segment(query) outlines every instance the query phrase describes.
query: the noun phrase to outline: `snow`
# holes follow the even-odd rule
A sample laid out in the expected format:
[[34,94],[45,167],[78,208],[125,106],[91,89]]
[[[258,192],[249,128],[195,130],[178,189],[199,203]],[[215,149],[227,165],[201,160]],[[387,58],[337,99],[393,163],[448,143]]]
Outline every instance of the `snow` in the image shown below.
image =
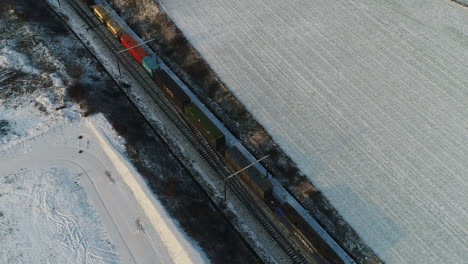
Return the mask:
[[12,49],[8,46],[4,46],[0,51],[0,68],[13,69],[19,70],[25,73],[37,74],[41,72],[37,69],[31,66],[31,64],[28,58],[24,55]]
[[50,124],[59,124],[68,121],[69,117],[74,118],[79,117],[79,114],[74,111],[77,111],[77,106],[66,109],[64,111],[55,113],[51,115],[46,112],[48,111],[39,111],[35,105],[39,103],[48,109],[54,109],[56,106],[52,94],[44,92],[44,93],[38,95],[28,104],[24,103],[13,107],[6,105],[0,104],[0,120],[8,121],[10,133],[0,136],[0,150],[8,148],[28,139],[32,138],[42,133],[47,132],[50,128]]
[[62,79],[59,77],[57,73],[53,73],[48,75],[50,76],[50,77],[52,81],[53,86],[58,87],[62,87],[63,85]]
[[[57,54],[66,54],[75,45],[70,37],[60,37],[63,46],[55,46],[54,42],[40,43],[34,46],[33,54],[19,53],[20,48],[2,31],[0,55],[0,69],[9,69],[29,74],[24,79],[10,83],[6,90],[13,91],[0,101],[0,263],[205,263],[209,261],[195,241],[189,238],[169,215],[125,156],[124,143],[101,114],[85,118],[80,117],[80,108],[75,104],[65,100],[65,89],[74,79],[67,75],[65,64],[57,58]],[[33,38],[41,29],[22,24],[24,34]],[[44,65],[53,65],[54,72],[37,70]],[[87,58],[78,58],[77,63],[88,66]],[[94,71],[94,67],[85,67],[85,71]],[[30,86],[30,90],[21,88]]]
[[[117,137],[103,117],[99,115],[80,121],[68,122],[62,126],[54,127],[47,133],[39,135],[0,152],[0,178],[3,183],[0,187],[0,210],[3,215],[1,227],[6,230],[15,230],[2,233],[6,237],[2,238],[2,255],[7,260],[12,257],[21,256],[25,262],[33,263],[38,260],[66,263],[84,263],[92,261],[96,263],[156,263],[207,263],[206,258],[168,215],[162,205],[154,197],[142,178],[122,155],[118,152],[123,149],[122,140]],[[46,254],[50,248],[55,249]],[[17,245],[24,242],[24,246]]]
[[468,145],[467,48],[468,17],[466,8],[450,1],[386,1],[354,0],[335,2],[320,0],[316,1],[208,0],[199,1],[177,0],[160,0],[160,4],[226,84],[279,144],[373,250],[387,263],[464,263],[468,257],[468,180]]
[[[152,194],[148,188],[144,188],[144,183],[141,178],[139,182],[135,176],[134,178],[135,171],[132,172],[127,163],[115,150],[107,139],[91,124],[91,129],[96,136],[100,144],[110,159],[114,167],[122,177],[122,179],[132,192],[136,200],[142,208],[148,220],[156,230],[157,234],[167,249],[170,258],[161,262],[162,263],[172,262],[177,263],[200,263],[207,262],[203,258],[190,244],[177,229],[177,226],[171,221],[169,216],[165,211],[161,204],[154,199]],[[148,258],[149,263],[154,259]]]
[[0,208],[2,215],[0,219],[0,237],[2,244],[0,251],[0,263],[36,263],[40,260],[47,260],[58,263],[83,263],[87,262],[102,263],[113,263],[117,262],[117,257],[111,245],[107,243],[103,230],[96,223],[100,220],[93,214],[89,214],[87,208],[87,197],[73,181],[72,173],[68,168],[62,167],[36,168],[23,168],[16,160],[12,163],[18,166],[10,170],[2,171],[2,178]]

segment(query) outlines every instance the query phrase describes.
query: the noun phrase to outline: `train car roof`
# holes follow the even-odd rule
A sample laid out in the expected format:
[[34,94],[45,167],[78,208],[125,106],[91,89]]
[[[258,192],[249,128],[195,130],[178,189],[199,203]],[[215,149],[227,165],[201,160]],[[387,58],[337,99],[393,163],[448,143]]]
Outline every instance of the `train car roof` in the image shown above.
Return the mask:
[[192,103],[186,106],[186,107],[188,111],[193,113],[195,117],[199,118],[200,122],[205,130],[213,136],[213,137],[217,138],[224,137],[224,135],[213,123],[210,119],[206,117],[204,113],[200,110],[196,104]]
[[183,101],[183,103],[187,103],[191,101],[190,99],[185,93],[173,79],[168,75],[166,71],[162,70],[161,69],[160,75],[161,73],[161,78],[172,90],[176,96],[179,100]]

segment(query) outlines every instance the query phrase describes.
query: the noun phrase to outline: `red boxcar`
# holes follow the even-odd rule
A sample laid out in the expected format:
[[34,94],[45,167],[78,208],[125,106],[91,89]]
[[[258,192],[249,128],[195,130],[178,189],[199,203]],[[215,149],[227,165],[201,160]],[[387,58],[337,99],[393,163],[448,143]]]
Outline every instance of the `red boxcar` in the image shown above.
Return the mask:
[[[144,49],[140,46],[128,50],[137,61],[141,64],[142,62],[142,58],[146,57],[148,55]],[[132,36],[128,34],[123,34],[120,38],[122,45],[127,49],[134,46],[138,45],[138,43],[134,40]]]

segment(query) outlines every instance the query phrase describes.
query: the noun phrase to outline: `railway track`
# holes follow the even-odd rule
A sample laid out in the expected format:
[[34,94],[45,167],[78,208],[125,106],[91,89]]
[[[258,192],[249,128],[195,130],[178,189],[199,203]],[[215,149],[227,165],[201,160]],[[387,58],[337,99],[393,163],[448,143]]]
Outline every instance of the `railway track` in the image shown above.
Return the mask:
[[[120,64],[120,67],[124,67],[140,84],[146,92],[164,113],[173,124],[188,140],[212,169],[220,179],[224,181],[232,172],[228,167],[223,159],[208,143],[201,134],[183,114],[175,107],[170,102],[145,71],[131,56],[128,52],[116,53],[124,48],[120,44],[98,19],[93,15],[89,8],[79,1],[71,0],[60,0],[66,2],[73,7],[78,16],[88,25],[88,30],[93,30],[107,48],[111,50],[115,55]],[[226,184],[247,209],[265,229],[291,259],[295,263],[310,263],[284,236],[278,229],[275,224],[270,218],[256,202],[252,196],[239,181],[239,179],[234,177],[227,180]],[[67,24],[68,20],[62,18]]]

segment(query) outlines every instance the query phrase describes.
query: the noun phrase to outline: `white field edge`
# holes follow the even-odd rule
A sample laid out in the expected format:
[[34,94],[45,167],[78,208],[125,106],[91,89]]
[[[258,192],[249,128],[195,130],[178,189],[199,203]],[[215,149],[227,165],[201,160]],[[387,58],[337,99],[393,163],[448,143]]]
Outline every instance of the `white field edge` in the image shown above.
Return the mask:
[[92,122],[86,122],[95,135],[98,140],[100,145],[108,156],[124,181],[133,193],[134,197],[144,211],[153,228],[156,230],[175,263],[185,264],[186,263],[198,263],[187,254],[186,249],[188,245],[183,246],[182,241],[186,242],[182,235],[170,230],[176,230],[177,228],[172,221],[168,221],[170,218],[165,211],[152,195],[147,185],[143,183],[141,179],[137,180],[140,176],[135,176],[136,174],[133,168],[111,145],[109,141]]

